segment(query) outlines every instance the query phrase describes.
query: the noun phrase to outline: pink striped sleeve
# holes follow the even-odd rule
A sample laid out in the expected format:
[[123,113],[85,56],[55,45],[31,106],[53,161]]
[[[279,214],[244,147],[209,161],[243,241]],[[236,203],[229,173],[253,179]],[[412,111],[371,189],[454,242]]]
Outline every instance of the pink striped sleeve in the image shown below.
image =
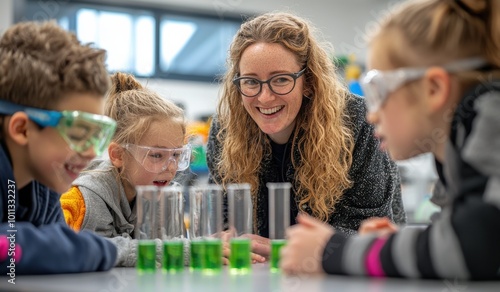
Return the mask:
[[379,238],[374,241],[369,250],[366,257],[365,262],[365,267],[368,275],[374,277],[385,277],[385,273],[383,269],[381,264],[379,255],[382,248],[388,239],[385,237],[383,238]]

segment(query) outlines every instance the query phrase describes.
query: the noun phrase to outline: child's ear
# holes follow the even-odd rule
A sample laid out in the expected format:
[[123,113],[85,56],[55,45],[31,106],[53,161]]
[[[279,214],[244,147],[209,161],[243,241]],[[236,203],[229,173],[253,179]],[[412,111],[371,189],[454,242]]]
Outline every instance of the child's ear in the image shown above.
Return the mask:
[[430,67],[425,75],[425,80],[424,91],[426,95],[428,105],[431,112],[435,112],[440,111],[445,107],[448,102],[450,98],[450,90],[451,82],[449,74],[442,68],[438,67]]
[[108,154],[110,159],[112,163],[116,168],[121,168],[123,165],[124,148],[115,142],[111,142],[109,146],[108,147]]
[[24,146],[28,143],[28,135],[29,117],[23,112],[15,112],[7,121],[7,136],[15,142],[16,144]]

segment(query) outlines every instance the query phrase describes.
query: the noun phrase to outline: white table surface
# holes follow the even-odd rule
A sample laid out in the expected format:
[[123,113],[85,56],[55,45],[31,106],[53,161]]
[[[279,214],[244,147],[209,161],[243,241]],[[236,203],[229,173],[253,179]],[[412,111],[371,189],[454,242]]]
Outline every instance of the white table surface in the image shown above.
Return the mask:
[[206,275],[196,272],[191,272],[187,269],[183,272],[176,274],[165,274],[159,271],[153,274],[139,275],[135,268],[115,268],[107,272],[29,276],[23,275],[17,275],[15,285],[8,283],[8,277],[0,276],[0,291],[49,291],[53,292],[64,291],[92,291],[103,292],[136,291],[146,292],[155,291],[235,291],[239,292],[256,291],[262,292],[269,291],[298,291],[302,292],[331,291],[345,292],[354,291],[358,292],[365,291],[373,292],[386,291],[435,291],[439,292],[500,291],[500,281],[478,282],[460,282],[449,280],[435,280],[383,279],[374,279],[359,277],[316,275],[306,275],[286,276],[279,273],[270,273],[268,264],[254,264],[252,268],[252,272],[247,275],[230,275],[226,266],[219,275]]

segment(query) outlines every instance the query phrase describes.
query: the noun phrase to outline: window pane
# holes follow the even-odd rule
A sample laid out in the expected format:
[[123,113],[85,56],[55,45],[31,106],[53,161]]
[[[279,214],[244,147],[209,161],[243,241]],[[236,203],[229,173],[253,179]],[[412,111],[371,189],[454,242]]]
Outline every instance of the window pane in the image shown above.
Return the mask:
[[175,62],[176,58],[183,49],[188,42],[192,37],[197,28],[196,24],[192,22],[170,20],[166,20],[161,22],[161,65],[164,71],[168,71],[171,65]]
[[96,10],[85,9],[81,9],[77,12],[76,29],[76,33],[79,40],[84,43],[97,42],[97,36],[98,28],[97,30],[98,19],[98,15]]
[[76,15],[77,36],[82,42],[86,43],[93,42],[95,46],[107,50],[107,59],[106,61],[109,71],[123,71],[142,76],[151,76],[154,72],[154,36],[155,22],[153,16],[137,16],[131,13],[110,12],[91,9],[79,9]]
[[68,30],[69,30],[69,18],[66,16],[62,17],[58,20],[58,23],[63,29]]
[[222,21],[217,19],[194,17],[186,17],[171,15],[167,15],[162,18],[160,29],[160,68],[163,72],[186,75],[190,75],[212,77],[222,74],[225,70],[224,66],[229,45],[240,24],[236,22]]
[[135,44],[135,61],[134,65],[136,74],[144,76],[150,76],[154,74],[154,67],[155,37],[154,33],[155,29],[155,22],[153,18],[149,16],[143,16],[138,18],[135,24],[135,33],[136,39]]
[[99,20],[98,43],[100,47],[105,49],[108,51],[107,58],[108,69],[111,71],[133,71],[132,64],[132,17],[129,15],[120,13],[100,12],[99,15]]

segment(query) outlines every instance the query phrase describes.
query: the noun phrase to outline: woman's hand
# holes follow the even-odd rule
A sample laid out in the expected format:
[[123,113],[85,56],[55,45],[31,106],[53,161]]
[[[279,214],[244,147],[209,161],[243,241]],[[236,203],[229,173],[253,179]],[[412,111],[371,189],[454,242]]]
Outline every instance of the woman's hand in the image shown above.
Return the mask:
[[297,218],[298,223],[287,230],[287,244],[281,250],[281,257],[280,264],[281,268],[284,272],[289,274],[300,273],[319,273],[323,272],[322,265],[322,255],[327,242],[333,235],[335,231],[331,226],[309,216],[310,215],[300,214]]
[[[262,262],[266,262],[266,257],[261,255],[261,252],[265,254],[266,250],[268,255],[270,251],[270,243],[269,239],[261,237],[257,235],[250,234],[246,234],[241,236],[242,237],[248,238],[251,240],[252,250],[251,257],[252,263]],[[230,246],[230,239],[232,238],[232,234],[228,231],[223,231],[221,238],[223,246],[223,263],[228,266],[231,251]],[[266,247],[266,242],[267,244],[267,250]]]
[[259,255],[264,258],[262,261],[257,258],[256,259],[257,261],[262,262],[266,261],[269,258],[271,250],[270,245],[271,242],[270,239],[258,235],[252,234],[245,234],[240,237],[248,238],[251,240],[251,244],[252,252],[255,254]]
[[398,226],[391,222],[388,218],[384,217],[383,218],[377,217],[372,217],[374,218],[367,219],[362,222],[358,232],[361,236],[366,234],[375,232],[381,235],[387,235],[395,232],[398,230]]

